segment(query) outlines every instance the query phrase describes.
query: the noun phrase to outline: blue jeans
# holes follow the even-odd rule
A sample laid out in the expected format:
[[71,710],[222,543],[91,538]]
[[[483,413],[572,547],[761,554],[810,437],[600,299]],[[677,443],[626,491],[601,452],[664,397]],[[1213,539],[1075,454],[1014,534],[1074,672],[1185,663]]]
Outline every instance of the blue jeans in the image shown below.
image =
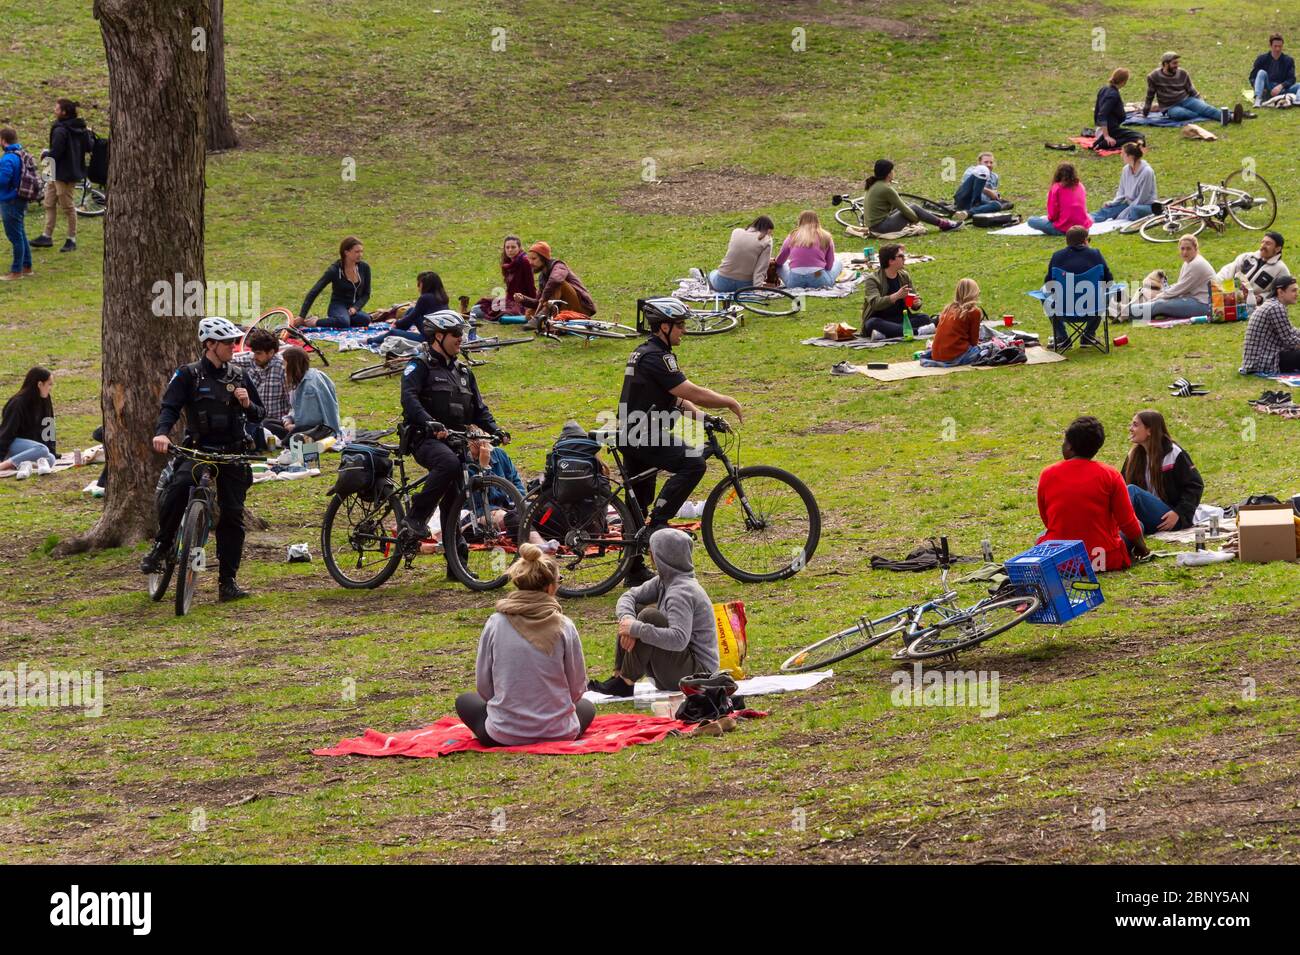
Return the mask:
[[996,200],[984,200],[983,193],[986,181],[974,175],[967,175],[962,181],[954,196],[954,205],[957,210],[967,211],[970,215],[1002,211],[1002,203]]
[[[1258,70],[1255,75],[1254,80],[1254,96],[1262,101],[1273,97],[1269,89],[1267,74],[1264,70]],[[1282,94],[1290,93],[1292,95],[1300,96],[1300,82],[1292,86],[1283,88]]]
[[1210,312],[1210,305],[1193,298],[1171,298],[1142,303],[1132,303],[1129,307],[1130,317],[1148,319],[1160,316],[1182,318],[1208,316]]
[[16,199],[0,202],[0,214],[2,214],[4,233],[13,246],[13,257],[10,271],[18,273],[31,268],[32,264],[30,244],[25,229],[26,200]]
[[750,281],[735,279],[721,275],[716,269],[708,274],[708,283],[713,290],[724,293],[729,293],[751,287],[754,283]]
[[1057,229],[1046,216],[1031,216],[1026,220],[1026,224],[1032,228],[1047,235],[1056,236],[1061,236],[1065,234]]
[[1150,534],[1158,531],[1160,522],[1169,511],[1174,510],[1156,495],[1133,484],[1127,486],[1129,496],[1136,515],[1142,525],[1144,534]]
[[1224,114],[1220,108],[1214,107],[1197,97],[1190,97],[1164,111],[1165,115],[1170,119],[1182,121],[1189,121],[1198,119],[1213,120],[1222,123]]
[[364,327],[370,324],[370,315],[359,309],[355,314],[349,315],[349,306],[344,303],[332,301],[328,308],[326,317],[318,319],[315,327],[322,328],[337,328],[344,329],[352,327]]
[[1126,199],[1116,202],[1108,203],[1095,212],[1091,214],[1091,218],[1096,222],[1118,219],[1122,221],[1134,221],[1151,215],[1153,211],[1151,205],[1130,203]]
[[787,288],[829,288],[834,285],[836,279],[842,270],[842,263],[837,259],[830,270],[811,268],[792,269],[784,263],[779,270],[782,281]]
[[43,443],[19,437],[12,439],[8,452],[10,462],[16,466],[24,462],[34,462],[42,458],[47,459],[52,467],[57,459]]

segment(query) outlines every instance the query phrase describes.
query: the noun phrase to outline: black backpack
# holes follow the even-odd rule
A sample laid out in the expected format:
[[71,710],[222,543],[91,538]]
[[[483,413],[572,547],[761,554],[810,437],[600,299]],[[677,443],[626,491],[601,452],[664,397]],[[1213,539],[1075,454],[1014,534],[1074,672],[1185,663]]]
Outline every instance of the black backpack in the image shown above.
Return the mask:
[[599,443],[585,436],[571,436],[558,439],[547,457],[544,483],[552,492],[554,499],[560,504],[570,504],[592,499],[608,493],[610,485],[602,471],[597,455],[601,447]]
[[91,182],[102,185],[106,185],[108,176],[109,146],[109,140],[87,131],[87,151],[90,157],[89,162],[86,167],[86,176]]
[[364,501],[374,502],[386,494],[393,468],[392,460],[388,451],[381,447],[353,442],[345,446],[341,453],[339,466],[335,483],[328,493],[342,496],[357,495]]
[[1002,211],[1004,212],[980,213],[969,216],[970,223],[975,226],[983,228],[993,228],[1004,227],[1019,224],[1023,218],[1017,213]]

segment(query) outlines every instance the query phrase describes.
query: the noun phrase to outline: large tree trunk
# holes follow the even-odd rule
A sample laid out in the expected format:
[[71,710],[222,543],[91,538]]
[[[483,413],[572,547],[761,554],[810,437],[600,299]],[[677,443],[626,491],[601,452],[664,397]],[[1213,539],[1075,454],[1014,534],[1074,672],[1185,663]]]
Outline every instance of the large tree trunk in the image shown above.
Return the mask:
[[154,485],[164,459],[150,448],[163,390],[174,369],[197,358],[196,319],[191,315],[154,315],[155,282],[204,281],[204,183],[207,53],[193,50],[195,30],[211,31],[209,0],[94,0],[94,15],[100,24],[108,64],[112,187],[104,222],[101,398],[109,479],[103,516],[85,536],[63,543],[61,553],[132,544],[153,534],[156,528]]
[[227,97],[224,45],[224,0],[210,0],[211,31],[208,40],[208,60],[206,86],[208,123],[206,144],[209,151],[232,149],[239,145],[238,136],[230,115]]

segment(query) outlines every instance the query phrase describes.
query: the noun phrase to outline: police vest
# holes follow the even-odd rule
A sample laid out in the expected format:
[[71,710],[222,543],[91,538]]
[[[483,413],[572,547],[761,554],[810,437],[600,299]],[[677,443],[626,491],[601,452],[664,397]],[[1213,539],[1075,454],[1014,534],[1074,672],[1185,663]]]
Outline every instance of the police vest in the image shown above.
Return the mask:
[[422,356],[416,360],[423,363],[427,371],[423,385],[418,394],[420,402],[433,418],[448,427],[460,430],[476,420],[476,402],[472,374],[466,366],[456,361],[450,366]]
[[237,388],[246,386],[241,373],[228,366],[230,374],[224,378],[216,378],[206,373],[204,362],[200,361],[187,366],[195,378],[191,400],[186,407],[187,431],[204,443],[230,445],[241,443],[246,439],[244,428],[246,417],[244,410],[233,394]]

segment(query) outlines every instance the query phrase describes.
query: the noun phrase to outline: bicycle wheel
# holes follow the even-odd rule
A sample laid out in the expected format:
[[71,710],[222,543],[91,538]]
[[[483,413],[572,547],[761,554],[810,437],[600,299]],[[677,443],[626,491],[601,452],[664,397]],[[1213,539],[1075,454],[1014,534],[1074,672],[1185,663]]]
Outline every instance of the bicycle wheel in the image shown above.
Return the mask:
[[706,501],[702,518],[702,532],[706,549],[719,568],[736,579],[747,582],[764,582],[785,579],[799,572],[812,558],[820,538],[820,515],[814,495],[797,477],[781,469],[762,465],[739,468],[734,479],[730,474],[712,490]]
[[741,315],[733,312],[719,314],[693,313],[687,320],[683,333],[687,335],[701,336],[719,334],[734,330],[741,324]]
[[563,579],[557,592],[564,597],[598,596],[611,590],[625,575],[637,548],[633,538],[636,529],[627,504],[619,497],[615,496],[568,505],[556,502],[550,491],[543,491],[532,503],[525,518],[524,529],[526,533],[537,532],[545,539],[559,541],[560,547],[555,554]]
[[104,215],[106,208],[106,193],[90,184],[83,179],[76,189],[74,196],[74,207],[77,215],[84,217],[96,217]]
[[1247,179],[1243,170],[1236,170],[1223,180],[1223,187],[1240,194],[1228,198],[1225,204],[1231,217],[1239,225],[1249,230],[1260,231],[1268,229],[1276,219],[1277,207],[1274,192],[1264,179],[1256,174]]
[[861,620],[854,626],[817,641],[787,658],[780,666],[781,672],[805,672],[825,667],[861,652],[905,631],[908,624],[908,610],[903,610],[889,616],[872,621]]
[[834,216],[837,222],[846,228],[850,227],[861,228],[865,225],[861,212],[864,207],[865,196],[852,200],[852,204],[836,208]]
[[950,217],[954,215],[957,209],[952,204],[913,194],[900,192],[899,196],[910,203],[918,205],[925,210],[942,217]]
[[1019,624],[1038,609],[1041,602],[1039,596],[1031,594],[992,600],[975,606],[968,611],[937,623],[923,632],[907,645],[906,657],[912,659],[925,659],[954,653],[974,646]]
[[[474,475],[470,487],[460,494],[446,516],[443,531],[444,550],[450,573],[472,591],[485,591],[503,586],[507,581],[506,571],[517,553],[524,505],[523,496],[510,481],[494,475]],[[500,527],[495,519],[497,511],[503,512]],[[461,515],[466,512],[470,515],[462,520]],[[510,503],[501,504],[503,498]]]
[[189,612],[196,587],[199,570],[204,564],[204,552],[209,530],[208,515],[205,503],[200,499],[193,499],[188,505],[182,521],[179,572],[175,598],[175,612],[177,616],[184,616]]
[[1198,235],[1205,227],[1205,220],[1189,209],[1174,208],[1147,220],[1140,228],[1141,235],[1149,241],[1163,243],[1179,241],[1182,237]]
[[390,359],[382,363],[361,368],[349,375],[349,379],[353,381],[363,381],[398,375],[410,361],[409,357],[400,359]]
[[755,286],[736,291],[731,298],[746,310],[758,315],[771,316],[787,316],[801,311],[799,297],[784,288],[772,288]]
[[166,594],[169,585],[173,576],[176,566],[176,561],[174,551],[165,555],[163,564],[158,571],[148,576],[148,591],[151,601],[160,602]]
[[356,495],[333,495],[322,521],[321,543],[326,567],[333,579],[341,586],[348,589],[368,589],[380,586],[395,572],[402,558],[402,549],[398,545],[398,533],[404,517],[399,499],[394,495],[377,502],[368,502]]
[[500,349],[533,341],[535,337],[519,337],[503,338],[495,337],[465,341],[462,346],[462,352],[484,351]]
[[614,323],[590,321],[573,320],[552,323],[551,328],[556,332],[587,338],[625,339],[640,336],[636,329]]

